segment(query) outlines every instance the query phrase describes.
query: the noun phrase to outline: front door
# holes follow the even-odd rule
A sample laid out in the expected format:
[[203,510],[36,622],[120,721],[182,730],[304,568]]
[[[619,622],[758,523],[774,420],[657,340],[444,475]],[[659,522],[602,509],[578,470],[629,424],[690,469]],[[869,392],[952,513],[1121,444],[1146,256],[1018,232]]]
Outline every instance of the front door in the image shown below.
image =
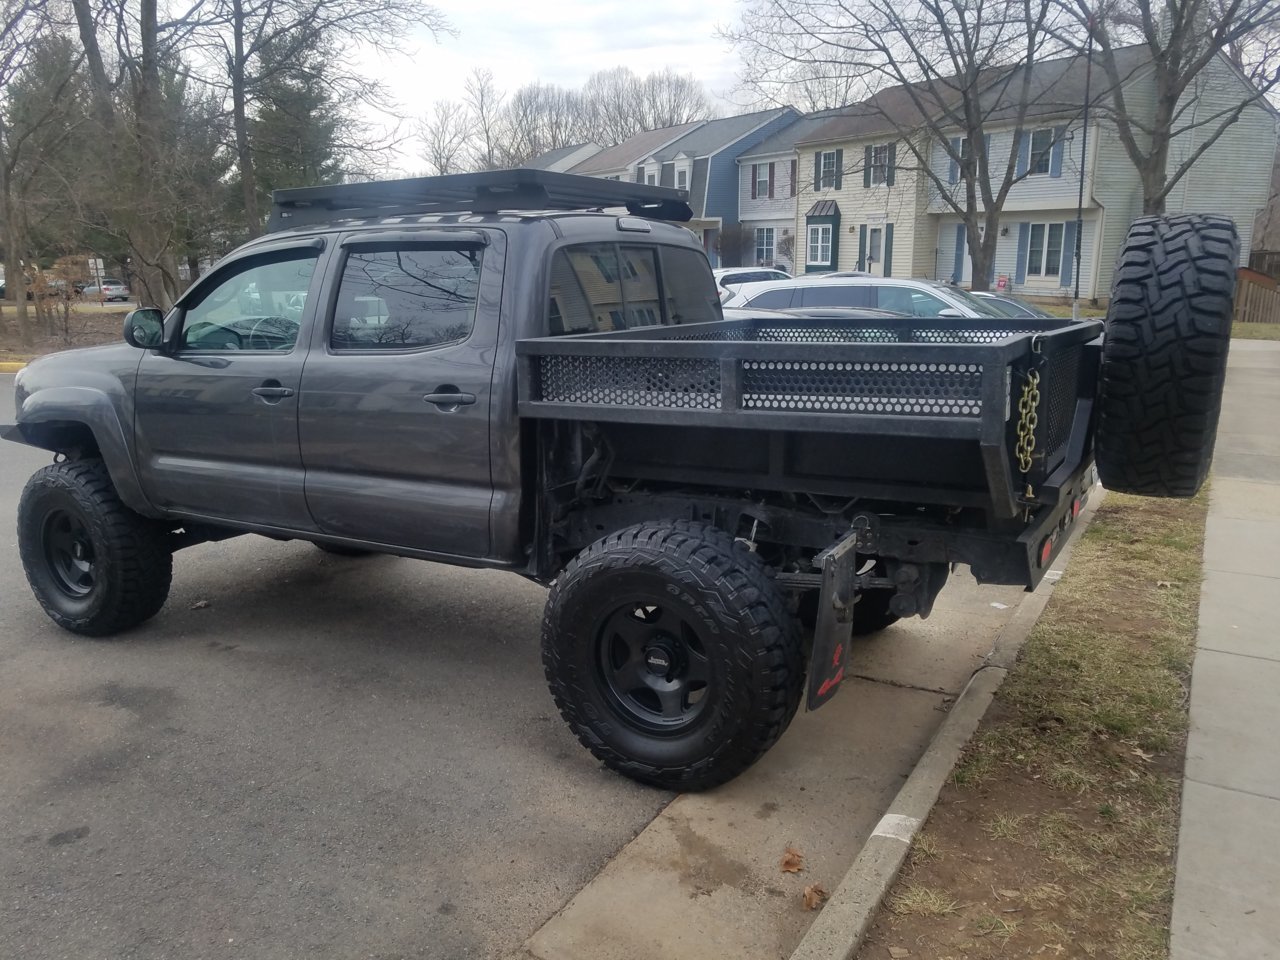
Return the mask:
[[342,263],[327,322],[317,328],[302,380],[299,432],[309,508],[323,533],[453,556],[482,557],[489,552],[493,483],[490,473],[490,401],[501,294],[502,236],[469,233],[452,240],[445,231],[431,231],[422,237],[380,242],[349,236],[339,253]]
[[224,265],[184,298],[177,313],[178,328],[169,351],[146,351],[140,365],[136,387],[135,430],[140,480],[150,500],[170,512],[292,529],[315,529],[306,507],[297,430],[298,393],[307,342],[304,332],[318,279],[319,248],[310,245],[246,256]]

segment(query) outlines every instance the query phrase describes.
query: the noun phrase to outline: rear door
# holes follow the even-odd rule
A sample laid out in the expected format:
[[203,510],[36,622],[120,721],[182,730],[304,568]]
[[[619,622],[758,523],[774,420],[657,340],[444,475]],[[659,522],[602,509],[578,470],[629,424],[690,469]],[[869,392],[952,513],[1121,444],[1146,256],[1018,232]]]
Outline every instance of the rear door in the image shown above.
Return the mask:
[[481,558],[489,553],[491,501],[489,418],[500,305],[504,246],[502,233],[435,230],[345,236],[302,379],[298,434],[306,470],[306,501],[321,532],[446,555]]

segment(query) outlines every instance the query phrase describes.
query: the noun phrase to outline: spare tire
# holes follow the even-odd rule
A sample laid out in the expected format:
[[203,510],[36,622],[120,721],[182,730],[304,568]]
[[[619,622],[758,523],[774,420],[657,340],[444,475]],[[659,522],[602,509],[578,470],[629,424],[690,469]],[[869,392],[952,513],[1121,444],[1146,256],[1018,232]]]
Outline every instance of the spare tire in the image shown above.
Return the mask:
[[1099,392],[1100,407],[1095,452],[1100,480],[1110,490],[1148,496],[1188,497],[1196,494],[1207,476],[1212,458],[1226,372],[1240,242],[1232,220],[1215,215],[1138,218],[1131,226],[1117,264],[1106,322]]

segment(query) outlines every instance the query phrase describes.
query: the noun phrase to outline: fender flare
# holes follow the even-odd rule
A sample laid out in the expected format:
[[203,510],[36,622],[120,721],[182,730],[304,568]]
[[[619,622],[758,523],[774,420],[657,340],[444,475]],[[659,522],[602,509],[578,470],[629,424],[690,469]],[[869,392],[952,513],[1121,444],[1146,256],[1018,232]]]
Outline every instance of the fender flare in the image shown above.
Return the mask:
[[[121,421],[119,410],[105,391],[94,387],[78,386],[53,386],[42,388],[26,396],[20,404],[17,423],[0,430],[5,439],[60,453],[83,456],[96,453],[103,461],[120,498],[129,508],[144,516],[159,518],[164,514],[152,505],[144,493],[131,453],[130,431]],[[91,442],[93,450],[85,449]]]

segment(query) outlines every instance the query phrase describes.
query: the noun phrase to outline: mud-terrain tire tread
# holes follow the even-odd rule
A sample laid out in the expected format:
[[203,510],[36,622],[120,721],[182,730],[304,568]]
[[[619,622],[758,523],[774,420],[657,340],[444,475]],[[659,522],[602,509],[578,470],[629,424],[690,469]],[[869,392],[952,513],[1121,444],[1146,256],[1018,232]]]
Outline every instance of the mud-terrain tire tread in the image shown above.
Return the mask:
[[[758,556],[717,527],[696,521],[649,521],[612,533],[579,552],[552,585],[544,613],[542,636],[543,667],[558,710],[583,745],[608,767],[644,784],[680,791],[705,790],[733,779],[759,759],[782,735],[798,708],[804,689],[804,644],[797,624],[771,574]],[[738,697],[723,699],[719,716],[728,732],[705,755],[679,765],[658,765],[623,753],[611,742],[608,727],[618,719],[597,717],[585,694],[578,691],[577,668],[571,663],[560,621],[572,613],[579,590],[594,578],[637,569],[656,570],[696,592],[725,628],[719,642],[735,641],[742,645],[725,651],[750,678]]]
[[1210,469],[1225,380],[1239,249],[1236,227],[1228,218],[1203,214],[1169,217],[1144,217],[1133,222],[1117,264],[1106,323],[1099,393],[1100,408],[1095,453],[1100,479],[1108,489],[1147,496],[1188,497],[1197,494]]
[[[23,567],[37,600],[55,623],[67,630],[87,636],[104,637],[126,631],[153,617],[166,603],[172,580],[172,552],[166,527],[129,509],[119,498],[105,464],[97,458],[56,462],[37,471],[25,486],[19,502],[19,546]],[[44,514],[39,501],[54,492],[67,495],[86,519],[99,563],[98,582],[87,610],[72,613],[59,606],[60,595],[57,587],[45,582],[46,572],[40,527]]]

